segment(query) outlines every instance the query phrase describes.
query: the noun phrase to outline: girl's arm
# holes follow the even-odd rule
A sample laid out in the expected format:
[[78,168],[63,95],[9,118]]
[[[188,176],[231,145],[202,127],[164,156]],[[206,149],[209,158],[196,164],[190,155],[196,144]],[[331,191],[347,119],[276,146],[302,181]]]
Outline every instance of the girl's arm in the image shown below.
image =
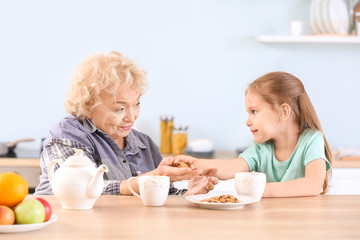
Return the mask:
[[249,167],[246,161],[241,157],[235,158],[230,160],[210,159],[199,159],[189,156],[181,155],[179,155],[175,157],[175,161],[182,161],[194,166],[196,169],[200,169],[204,170],[204,173],[208,172],[212,169],[216,168],[217,170],[215,177],[216,177],[221,180],[225,180],[230,179],[235,177],[235,173],[240,172],[247,172],[249,171]]
[[263,197],[285,197],[308,196],[312,196],[319,195],[322,191],[323,186],[326,174],[326,164],[324,159],[317,159],[312,161],[306,166],[305,173],[305,177],[293,180],[282,182],[278,182],[266,183],[265,191],[264,192]]

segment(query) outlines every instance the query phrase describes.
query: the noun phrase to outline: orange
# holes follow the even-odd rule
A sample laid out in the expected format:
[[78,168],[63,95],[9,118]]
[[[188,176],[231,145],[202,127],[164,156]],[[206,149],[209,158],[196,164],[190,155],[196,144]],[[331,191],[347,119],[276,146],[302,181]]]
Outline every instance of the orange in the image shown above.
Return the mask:
[[14,207],[24,199],[28,193],[28,185],[26,181],[23,177],[18,174],[10,172],[6,172],[4,173],[0,173],[0,205],[4,205],[10,207]]

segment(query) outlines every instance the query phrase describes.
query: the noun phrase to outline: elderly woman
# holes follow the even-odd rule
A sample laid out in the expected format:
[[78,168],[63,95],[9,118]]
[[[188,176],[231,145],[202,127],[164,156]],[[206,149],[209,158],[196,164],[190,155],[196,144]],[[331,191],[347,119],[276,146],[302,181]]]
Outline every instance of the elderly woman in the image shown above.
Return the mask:
[[[44,142],[44,149],[41,155],[41,163],[42,173],[39,186],[35,190],[35,194],[52,194],[51,186],[48,179],[47,168],[52,160],[57,159],[65,160],[74,154],[74,149],[81,149],[97,165],[106,164],[109,168],[109,172],[104,175],[105,183],[102,194],[131,194],[126,179],[140,175],[162,175],[169,176],[171,182],[190,178],[188,190],[184,189],[178,190],[171,185],[168,193],[172,195],[205,193],[213,188],[217,181],[210,173],[203,175],[202,170],[189,168],[181,168],[173,167],[173,158],[162,158],[158,147],[149,136],[133,129],[134,122],[138,118],[140,110],[140,99],[147,85],[145,74],[133,61],[117,52],[112,52],[107,55],[96,55],[88,57],[76,70],[73,75],[65,102],[65,108],[72,115],[63,119],[50,130],[50,134]],[[138,191],[137,181],[133,181],[132,188]]]

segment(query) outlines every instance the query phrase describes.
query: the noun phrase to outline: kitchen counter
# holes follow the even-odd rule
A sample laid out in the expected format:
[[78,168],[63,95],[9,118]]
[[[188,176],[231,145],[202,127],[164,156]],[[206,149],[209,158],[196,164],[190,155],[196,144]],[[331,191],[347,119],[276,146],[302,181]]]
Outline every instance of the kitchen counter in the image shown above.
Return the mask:
[[[38,158],[0,158],[0,167],[38,167],[40,166],[40,162]],[[348,161],[340,160],[335,160],[333,163],[333,167],[336,168],[360,168],[360,160],[354,159],[356,160],[346,160]],[[214,156],[213,159],[231,159],[236,157],[236,153],[232,151],[217,151]],[[164,157],[172,156],[170,154],[163,154]]]
[[0,173],[5,172],[14,172],[20,174],[27,181],[30,193],[33,193],[36,187],[39,184],[40,180],[41,171],[40,166],[40,162],[39,158],[2,158],[4,157],[0,158]]
[[[328,196],[293,198],[263,198],[261,202],[245,205],[243,209],[231,210],[212,210],[199,208],[185,200],[183,196],[169,196],[164,206],[160,207],[147,207],[143,205],[140,199],[132,196],[101,196],[97,201],[93,209],[84,211],[63,210],[54,195],[41,196],[49,201],[53,208],[53,213],[58,217],[57,221],[41,229],[29,232],[0,234],[2,239],[25,239],[29,240],[50,239],[132,239],[180,239],[184,240],[199,239],[286,239],[358,239],[360,235],[360,196]],[[36,196],[29,195],[28,199]]]
[[[351,160],[347,161],[337,160],[333,163],[334,170],[333,173],[333,189],[341,189],[328,193],[345,194],[360,194],[360,188],[353,188],[359,184],[360,184],[360,160]],[[40,164],[40,160],[37,158],[6,158],[2,157],[0,160],[0,172],[16,172],[20,174],[27,180],[29,187],[30,193],[34,192],[35,187],[39,184],[39,178],[41,174]],[[217,151],[214,156],[214,158],[221,159],[231,159],[236,157],[236,153],[232,151]],[[163,155],[166,157],[171,155]]]

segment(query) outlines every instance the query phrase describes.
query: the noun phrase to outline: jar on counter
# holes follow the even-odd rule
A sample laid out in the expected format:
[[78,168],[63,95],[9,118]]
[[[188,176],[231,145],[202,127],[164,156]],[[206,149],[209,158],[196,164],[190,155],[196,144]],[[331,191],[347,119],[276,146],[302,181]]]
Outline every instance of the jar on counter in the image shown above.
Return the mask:
[[354,22],[357,35],[358,36],[360,36],[360,2],[358,2],[354,9]]
[[172,141],[173,123],[174,117],[172,116],[161,116],[160,119],[160,152],[163,153],[167,154],[171,153],[172,149]]
[[172,153],[175,154],[183,154],[187,146],[187,131],[188,127],[186,126],[174,126],[173,130],[172,147]]

